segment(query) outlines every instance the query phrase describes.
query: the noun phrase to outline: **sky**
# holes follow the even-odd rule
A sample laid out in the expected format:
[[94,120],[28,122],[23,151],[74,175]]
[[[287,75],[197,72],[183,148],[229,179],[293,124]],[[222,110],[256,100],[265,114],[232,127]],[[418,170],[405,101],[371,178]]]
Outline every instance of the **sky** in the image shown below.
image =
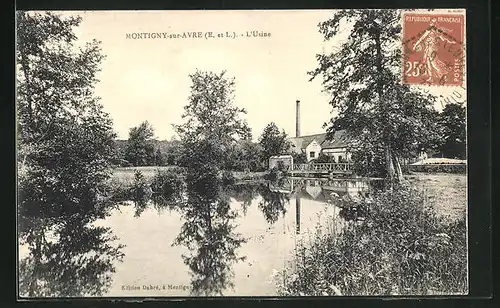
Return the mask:
[[[67,12],[63,14],[80,15],[83,23],[74,30],[80,42],[87,42],[93,39],[100,41],[103,53],[106,57],[102,64],[95,91],[105,109],[111,116],[119,139],[126,139],[131,128],[146,120],[152,124],[155,130],[155,137],[161,140],[170,139],[176,135],[171,124],[182,124],[183,107],[188,103],[191,82],[188,75],[198,70],[227,71],[227,75],[236,79],[234,104],[247,110],[246,119],[256,140],[268,123],[274,122],[290,136],[295,136],[295,100],[301,100],[301,135],[324,133],[323,124],[332,117],[328,96],[322,92],[321,77],[310,82],[307,73],[317,67],[316,54],[341,42],[343,33],[327,47],[318,29],[318,23],[331,17],[334,11],[328,10],[306,11],[104,11]],[[193,32],[234,33],[245,35],[247,31],[260,31],[271,34],[267,37],[211,38],[186,38],[132,39],[138,33],[174,33]],[[465,97],[465,90],[459,89],[439,89],[439,94],[449,95],[456,91],[455,96]]]

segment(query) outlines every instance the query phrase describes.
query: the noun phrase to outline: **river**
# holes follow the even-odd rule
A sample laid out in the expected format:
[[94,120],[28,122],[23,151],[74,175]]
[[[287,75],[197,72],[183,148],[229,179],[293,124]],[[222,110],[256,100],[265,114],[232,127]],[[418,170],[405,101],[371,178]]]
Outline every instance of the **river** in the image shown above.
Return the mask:
[[160,202],[154,199],[143,202],[123,201],[103,217],[74,216],[63,221],[33,222],[44,225],[19,245],[20,275],[20,295],[38,297],[64,296],[144,297],[163,296],[173,297],[196,296],[272,296],[277,295],[275,274],[285,268],[293,258],[295,248],[300,241],[308,241],[316,229],[334,225],[335,231],[340,230],[346,222],[334,200],[346,194],[353,195],[368,192],[370,188],[366,182],[338,180],[298,180],[289,179],[279,184],[263,183],[241,183],[229,186],[190,190],[182,197],[187,200],[183,202],[174,200]]

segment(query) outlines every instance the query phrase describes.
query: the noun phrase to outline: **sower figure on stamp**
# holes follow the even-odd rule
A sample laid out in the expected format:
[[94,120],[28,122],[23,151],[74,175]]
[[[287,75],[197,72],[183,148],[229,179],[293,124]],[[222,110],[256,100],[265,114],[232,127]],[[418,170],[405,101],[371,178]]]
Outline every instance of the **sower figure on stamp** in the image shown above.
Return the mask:
[[[422,59],[424,71],[423,74],[427,76],[426,82],[432,83],[435,80],[447,82],[441,78],[446,78],[446,74],[452,69],[445,63],[438,58],[437,54],[439,47],[439,40],[452,44],[456,43],[455,42],[446,37],[443,33],[437,31],[435,24],[436,19],[432,19],[429,28],[417,41],[414,45],[414,50],[418,52],[422,50],[424,54]],[[452,32],[451,30],[440,27],[439,29],[445,30],[448,32]]]

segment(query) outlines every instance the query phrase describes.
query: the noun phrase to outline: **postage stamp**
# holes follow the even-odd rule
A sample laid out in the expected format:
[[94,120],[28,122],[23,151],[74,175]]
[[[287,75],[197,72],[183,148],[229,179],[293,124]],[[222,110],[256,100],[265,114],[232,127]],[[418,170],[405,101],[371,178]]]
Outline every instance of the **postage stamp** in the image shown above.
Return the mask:
[[402,76],[402,82],[406,84],[419,84],[445,86],[462,86],[464,82],[465,52],[465,43],[464,39],[465,25],[465,14],[438,14],[430,12],[422,13],[407,12],[403,14],[403,35],[402,39],[403,47]]

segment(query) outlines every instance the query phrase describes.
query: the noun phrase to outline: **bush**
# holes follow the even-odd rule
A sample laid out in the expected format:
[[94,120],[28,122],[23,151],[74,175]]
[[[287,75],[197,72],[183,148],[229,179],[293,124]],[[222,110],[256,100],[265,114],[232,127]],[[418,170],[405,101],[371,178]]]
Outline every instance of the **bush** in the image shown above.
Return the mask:
[[142,172],[138,170],[135,170],[134,175],[133,188],[132,186],[133,196],[135,201],[146,201],[151,197],[152,193],[151,187],[150,187],[145,178]]
[[321,152],[318,157],[314,162],[317,163],[330,163],[334,162],[334,158],[331,156],[325,154]]
[[222,184],[227,185],[236,183],[235,182],[235,178],[232,172],[228,170],[224,170],[221,174],[221,178]]
[[351,159],[354,163],[353,168],[354,173],[361,176],[387,177],[385,176],[387,175],[385,158],[383,150],[377,148],[373,149],[361,149],[353,150],[352,153]]
[[294,164],[306,164],[307,162],[307,158],[305,153],[292,153],[293,161]]
[[176,169],[170,170],[159,170],[155,175],[152,180],[151,186],[152,190],[156,197],[161,197],[166,202],[174,202],[182,200],[182,198],[185,188],[184,175]]
[[319,229],[310,243],[299,245],[295,258],[288,269],[280,273],[278,287],[281,295],[419,295],[444,294],[464,294],[467,290],[467,255],[465,218],[447,225],[440,217],[436,215],[421,192],[405,187],[401,187],[395,190],[382,192],[371,199],[362,197],[358,201],[358,207],[366,209],[364,221],[358,222],[347,222],[347,226],[337,235],[333,231],[324,233]]

